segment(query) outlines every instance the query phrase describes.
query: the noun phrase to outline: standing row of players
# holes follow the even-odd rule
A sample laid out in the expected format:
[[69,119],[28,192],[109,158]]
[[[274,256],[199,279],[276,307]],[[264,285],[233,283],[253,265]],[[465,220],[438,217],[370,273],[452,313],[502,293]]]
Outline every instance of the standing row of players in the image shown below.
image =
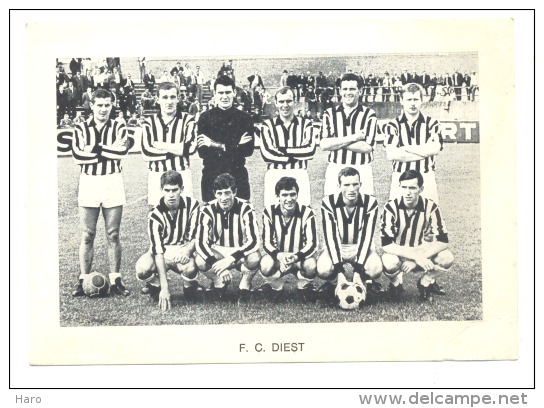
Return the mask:
[[[431,273],[437,264],[447,269],[454,259],[447,247],[447,232],[439,210],[434,173],[434,157],[442,148],[439,123],[420,112],[422,89],[418,84],[406,84],[402,94],[403,114],[385,126],[387,156],[394,163],[390,197],[397,207],[389,209],[394,220],[389,235],[392,240],[383,249],[395,243],[391,257],[380,258],[371,247],[372,235],[375,228],[377,203],[374,197],[372,167],[377,121],[374,111],[360,104],[361,85],[356,75],[346,74],[341,81],[342,104],[326,111],[322,128],[321,148],[330,152],[324,190],[323,215],[326,250],[315,267],[319,276],[333,280],[345,262],[351,262],[356,273],[362,274],[371,291],[382,291],[374,280],[385,269],[391,278],[390,293],[398,296],[402,287],[402,273],[420,269],[427,272],[420,281],[420,296],[425,299],[431,291],[443,293]],[[213,285],[210,289],[220,291],[231,278],[229,270],[238,263],[243,272],[240,297],[248,297],[251,280],[259,266],[258,241],[248,239],[259,234],[252,214],[254,228],[240,224],[235,230],[232,209],[247,211],[236,215],[240,221],[253,210],[249,203],[250,189],[245,159],[253,153],[254,138],[251,117],[233,107],[235,87],[229,77],[219,77],[214,84],[217,106],[201,116],[197,125],[190,115],[175,116],[179,91],[174,84],[161,84],[158,94],[161,111],[146,122],[142,137],[142,154],[149,163],[148,199],[151,206],[161,201],[150,213],[150,234],[154,269],[145,255],[137,264],[147,263],[148,268],[137,267],[139,277],[144,276],[143,270],[154,271],[146,289],[158,297],[162,309],[170,307],[166,279],[153,251],[153,240],[164,234],[169,239],[178,238],[177,244],[191,237],[167,227],[175,212],[166,209],[164,185],[175,185],[189,197],[193,196],[189,157],[197,149],[203,159],[202,198],[207,203],[198,219],[203,236],[210,242],[197,247],[196,268],[185,276],[187,290],[201,290],[194,281],[197,270],[211,271]],[[76,126],[73,145],[74,158],[82,169],[78,198],[82,231],[80,250],[80,281],[73,295],[82,295],[81,280],[91,269],[97,218],[102,207],[108,241],[111,292],[128,295],[119,273],[121,254],[119,235],[122,207],[125,202],[120,160],[128,151],[125,127],[108,119],[111,108],[111,94],[99,89],[92,97],[93,119]],[[311,125],[303,119],[294,117],[294,92],[289,88],[281,88],[275,96],[280,116],[265,123],[261,146],[263,157],[269,164],[265,178],[265,204],[270,216],[281,208],[280,190],[276,192],[277,182],[287,174],[295,181],[297,216],[302,208],[310,210],[310,186],[306,168],[316,149]],[[277,253],[271,252],[272,261],[262,258],[261,273],[273,279],[288,267],[305,270],[298,255],[284,255],[280,247]],[[161,176],[170,169],[181,175],[181,184],[164,184]],[[415,181],[416,190],[409,198],[400,193],[412,188],[402,186],[401,174]],[[151,227],[152,220],[160,224],[160,206],[165,214],[154,238]],[[189,245],[175,261],[187,266]],[[284,217],[280,229],[284,235],[289,228],[290,217]],[[312,293],[315,289],[311,284],[303,281],[299,288]],[[216,223],[206,224],[205,209],[215,209],[209,217]],[[335,286],[324,284],[320,291],[330,295]],[[237,248],[233,253],[218,251],[214,246]],[[342,190],[343,179],[350,178],[351,187]],[[305,276],[300,271],[300,279],[312,279],[309,266]],[[227,205],[230,199],[232,206],[227,212],[220,203]],[[424,187],[427,198],[418,197]],[[278,272],[269,266],[271,262],[278,267]],[[416,195],[413,207],[407,204]],[[299,240],[302,246],[307,240],[301,236]],[[175,219],[187,223],[189,218]]]

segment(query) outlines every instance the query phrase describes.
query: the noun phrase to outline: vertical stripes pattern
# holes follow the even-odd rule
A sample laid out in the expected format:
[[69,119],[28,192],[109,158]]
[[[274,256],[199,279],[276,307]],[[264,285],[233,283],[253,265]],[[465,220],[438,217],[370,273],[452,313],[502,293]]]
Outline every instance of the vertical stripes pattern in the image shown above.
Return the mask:
[[[72,151],[75,162],[81,166],[81,172],[88,175],[104,175],[116,173],[121,173],[122,169],[121,163],[121,159],[125,157],[129,148],[127,143],[125,146],[118,145],[120,141],[127,138],[127,130],[125,125],[110,119],[106,123],[99,131],[93,119],[90,119],[82,123],[77,124],[74,131],[74,136],[72,144]],[[89,147],[101,146],[101,151],[97,153],[86,152],[84,148]]]
[[[160,114],[151,115],[144,123],[142,129],[142,152],[144,160],[148,162],[148,170],[156,172],[164,172],[168,170],[182,171],[189,168],[189,156],[196,151],[196,140],[195,129],[196,123],[193,116],[182,111],[180,118],[176,116],[167,126],[164,122]],[[182,155],[175,155],[153,147],[155,142],[161,142],[175,144],[180,144],[182,147]]]
[[364,265],[369,254],[377,219],[377,212],[378,206],[377,199],[373,196],[364,194],[360,195],[355,208],[351,214],[348,213],[346,206],[343,201],[341,194],[332,194],[323,199],[321,208],[324,237],[327,250],[334,264],[342,262],[341,253],[341,245],[358,244],[357,259],[357,263]]
[[[344,137],[349,136],[361,130],[365,131],[366,137],[365,142],[371,146],[375,146],[375,139],[377,128],[377,118],[374,110],[359,104],[347,117],[342,105],[327,109],[323,117],[323,124],[321,128],[320,140],[330,137]],[[364,165],[372,162],[374,158],[373,152],[365,153],[353,152],[344,148],[329,152],[328,161],[339,164]]]
[[240,259],[255,251],[259,247],[260,243],[259,233],[256,219],[253,207],[250,203],[242,199],[234,198],[234,204],[230,211],[226,212],[223,211],[216,200],[211,201],[201,209],[201,213],[197,236],[196,249],[199,255],[206,260],[214,255],[211,246],[216,245],[239,249],[233,255],[235,258]]
[[[427,143],[433,136],[437,136],[442,150],[443,146],[443,140],[440,127],[440,123],[436,120],[424,115],[421,113],[411,126],[410,126],[404,113],[401,116],[389,122],[382,128],[386,138],[385,145],[392,145],[399,148],[414,145],[421,145]],[[435,155],[420,160],[407,162],[399,161],[393,161],[393,171],[402,173],[408,170],[415,170],[421,173],[425,173],[435,170]]]
[[420,196],[418,203],[410,216],[408,212],[402,197],[390,201],[385,205],[381,220],[381,232],[382,246],[388,245],[394,242],[399,245],[413,247],[421,245],[426,235],[433,235],[439,241],[448,243],[448,238],[446,224],[439,208],[432,200],[424,198]]
[[305,118],[298,118],[296,116],[287,128],[279,116],[277,118],[265,121],[261,139],[261,154],[269,169],[307,169],[308,161],[313,158],[316,148],[316,143],[313,133],[313,128],[310,121]]
[[191,241],[196,238],[197,226],[200,206],[198,201],[190,197],[181,196],[179,208],[173,216],[170,213],[168,207],[165,205],[163,197],[160,202],[150,213],[148,217],[148,233],[150,241],[150,252],[154,255],[165,252],[165,245],[180,245]]
[[284,222],[281,210],[279,204],[265,209],[263,215],[263,247],[268,254],[273,255],[278,252],[300,253],[301,259],[306,259],[314,253],[317,247],[317,235],[315,214],[311,208],[304,205],[297,207],[293,216],[288,223]]

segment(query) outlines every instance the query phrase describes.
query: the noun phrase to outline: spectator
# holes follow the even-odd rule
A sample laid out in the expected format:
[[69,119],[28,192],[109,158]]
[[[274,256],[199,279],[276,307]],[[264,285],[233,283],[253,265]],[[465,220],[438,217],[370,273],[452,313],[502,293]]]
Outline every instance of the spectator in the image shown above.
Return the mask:
[[79,70],[73,78],[72,77],[72,82],[75,90],[77,105],[80,105],[82,101],[82,96],[85,89],[84,84],[83,78],[80,71]]
[[467,95],[467,100],[470,100],[470,90],[469,90],[471,86],[471,77],[467,74],[466,73],[463,77],[463,86],[465,87],[466,97]]
[[138,116],[136,112],[135,112],[133,113],[132,113],[130,118],[127,123],[127,126],[134,127],[139,127],[140,125],[138,118]]
[[144,109],[153,109],[157,100],[155,98],[149,89],[147,89],[142,93],[141,98],[141,105],[142,105]]
[[112,71],[112,75],[110,77],[110,87],[112,90],[114,87],[117,92],[124,82],[124,81],[120,72],[118,68],[114,67]]
[[287,83],[288,75],[288,71],[286,70],[284,70],[282,76],[280,78],[280,88],[288,86]]
[[146,72],[146,57],[138,57],[139,68],[140,76],[140,81],[143,83]]
[[393,84],[388,72],[384,72],[384,76],[381,80],[382,100],[384,102],[388,102],[390,101],[391,91]]
[[137,100],[133,90],[129,90],[127,96],[127,109],[130,114],[131,114],[134,112],[135,112],[137,104]]
[[145,74],[144,77],[144,82],[146,89],[147,89],[152,93],[154,92],[154,88],[156,81],[152,71],[150,70],[149,69],[149,73]]
[[462,74],[459,73],[458,69],[456,69],[455,72],[452,77],[452,86],[454,87],[455,99],[459,101],[460,100],[461,100],[462,87],[463,83],[463,78]]
[[306,109],[306,110],[311,112],[313,118],[313,116],[317,111],[317,99],[316,94],[312,85],[309,85],[305,95]]
[[81,123],[83,123],[85,121],[85,117],[81,114],[81,111],[77,111],[76,114],[76,116],[73,121],[74,125]]
[[92,89],[89,85],[89,87],[87,87],[87,92],[84,93],[82,97],[82,105],[84,109],[85,115],[87,115],[87,116],[91,113],[91,109],[90,104],[92,100]]
[[477,74],[476,72],[472,72],[471,80],[469,88],[469,99],[473,101],[475,100],[475,94],[476,90],[480,91],[479,90]]
[[436,75],[436,73],[433,73],[430,79],[429,84],[430,93],[430,97],[429,101],[431,102],[435,100],[434,99],[436,94],[436,88],[438,84],[438,79]]
[[298,83],[296,75],[295,75],[291,72],[289,72],[287,78],[287,86],[294,90],[295,92],[295,97],[296,101],[300,101],[300,93],[298,87],[297,88]]
[[57,114],[58,114],[57,118],[58,122],[65,114],[67,110],[67,106],[68,102],[67,100],[67,96],[65,92],[64,84],[60,84],[58,88],[57,93]]
[[117,113],[117,118],[116,116],[115,122],[117,122],[121,125],[122,125],[126,126],[127,124],[124,116],[124,112],[122,110]]
[[190,104],[188,111],[189,114],[196,117],[200,111],[200,103],[197,101],[195,101]]
[[[369,73],[367,80],[369,92],[372,98],[372,102],[375,102],[378,88],[378,78],[374,77],[372,73]],[[371,102],[368,99],[367,102]],[[370,100],[370,95],[369,98]]]
[[59,128],[72,128],[74,127],[74,123],[73,122],[70,118],[68,113],[66,113],[59,123]]
[[177,62],[175,66],[171,69],[170,74],[172,76],[174,76],[174,74],[180,74],[180,71],[182,75],[183,73],[183,67],[182,67],[180,62]]
[[315,83],[316,88],[315,89],[316,97],[320,97],[319,96],[323,90],[327,87],[327,80],[322,71],[319,71],[318,75],[316,76]]
[[129,92],[134,91],[134,83],[131,77],[131,75],[132,74],[128,73],[126,78],[124,79],[123,84],[124,89],[126,94],[129,94]]
[[262,101],[257,102],[258,94],[258,87],[264,87],[264,85],[261,77],[258,72],[257,70],[253,75],[250,75],[247,79],[249,83],[250,92],[250,96],[252,103],[256,110],[260,109],[261,105],[260,102]]
[[412,82],[414,83],[421,84],[421,77],[417,74],[415,70],[414,70],[412,74]]
[[70,70],[72,74],[72,76],[75,76],[78,71],[80,71],[81,68],[79,63],[74,59],[76,58],[72,58],[69,65]]
[[68,88],[65,89],[67,105],[66,104],[67,109],[67,113],[71,116],[69,117],[74,117],[75,115],[76,107],[78,104],[76,91],[72,82],[70,82]]
[[117,105],[122,112],[126,112],[128,108],[128,96],[125,92],[124,88],[120,88],[117,97]]
[[429,95],[428,90],[428,89],[430,86],[430,77],[426,72],[424,70],[420,78],[420,83],[422,86],[425,92],[426,97],[427,96]]
[[169,75],[167,70],[165,70],[164,69],[163,74],[159,79],[158,82],[161,83],[171,82],[171,79]]
[[92,75],[92,71],[89,69],[85,71],[85,76],[82,76],[83,84],[83,89],[85,90],[89,88],[89,87],[93,90],[95,89],[94,80]]
[[204,74],[200,69],[200,66],[196,66],[196,71],[194,76],[196,81],[196,93],[199,103],[202,103],[203,91],[203,87],[206,82],[206,78]]
[[406,69],[404,69],[403,72],[400,77],[402,84],[403,85],[413,82],[412,75],[408,73]]
[[261,96],[263,109],[262,110],[264,115],[269,119],[273,119],[276,109],[276,107],[273,101],[272,102],[272,97],[270,93],[263,87],[261,90]]

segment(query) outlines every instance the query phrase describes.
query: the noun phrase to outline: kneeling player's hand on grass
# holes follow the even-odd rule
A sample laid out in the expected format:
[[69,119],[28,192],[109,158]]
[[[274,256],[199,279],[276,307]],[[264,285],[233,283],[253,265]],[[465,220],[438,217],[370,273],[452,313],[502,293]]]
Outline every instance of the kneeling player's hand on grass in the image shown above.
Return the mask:
[[168,310],[170,307],[170,294],[168,290],[169,289],[161,289],[161,291],[159,295],[159,298],[158,305],[161,310]]

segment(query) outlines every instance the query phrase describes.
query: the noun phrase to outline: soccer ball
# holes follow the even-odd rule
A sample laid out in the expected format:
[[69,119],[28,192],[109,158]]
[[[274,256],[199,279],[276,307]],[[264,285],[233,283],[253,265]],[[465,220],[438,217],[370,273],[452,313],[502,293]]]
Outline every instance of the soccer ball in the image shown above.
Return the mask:
[[98,272],[92,272],[84,277],[82,286],[85,294],[90,297],[98,297],[106,295],[109,289],[109,283],[105,275]]
[[366,299],[366,290],[365,286],[357,282],[343,282],[338,285],[335,291],[335,296],[338,302],[339,306],[343,309],[348,310],[357,309],[361,303],[364,303]]

